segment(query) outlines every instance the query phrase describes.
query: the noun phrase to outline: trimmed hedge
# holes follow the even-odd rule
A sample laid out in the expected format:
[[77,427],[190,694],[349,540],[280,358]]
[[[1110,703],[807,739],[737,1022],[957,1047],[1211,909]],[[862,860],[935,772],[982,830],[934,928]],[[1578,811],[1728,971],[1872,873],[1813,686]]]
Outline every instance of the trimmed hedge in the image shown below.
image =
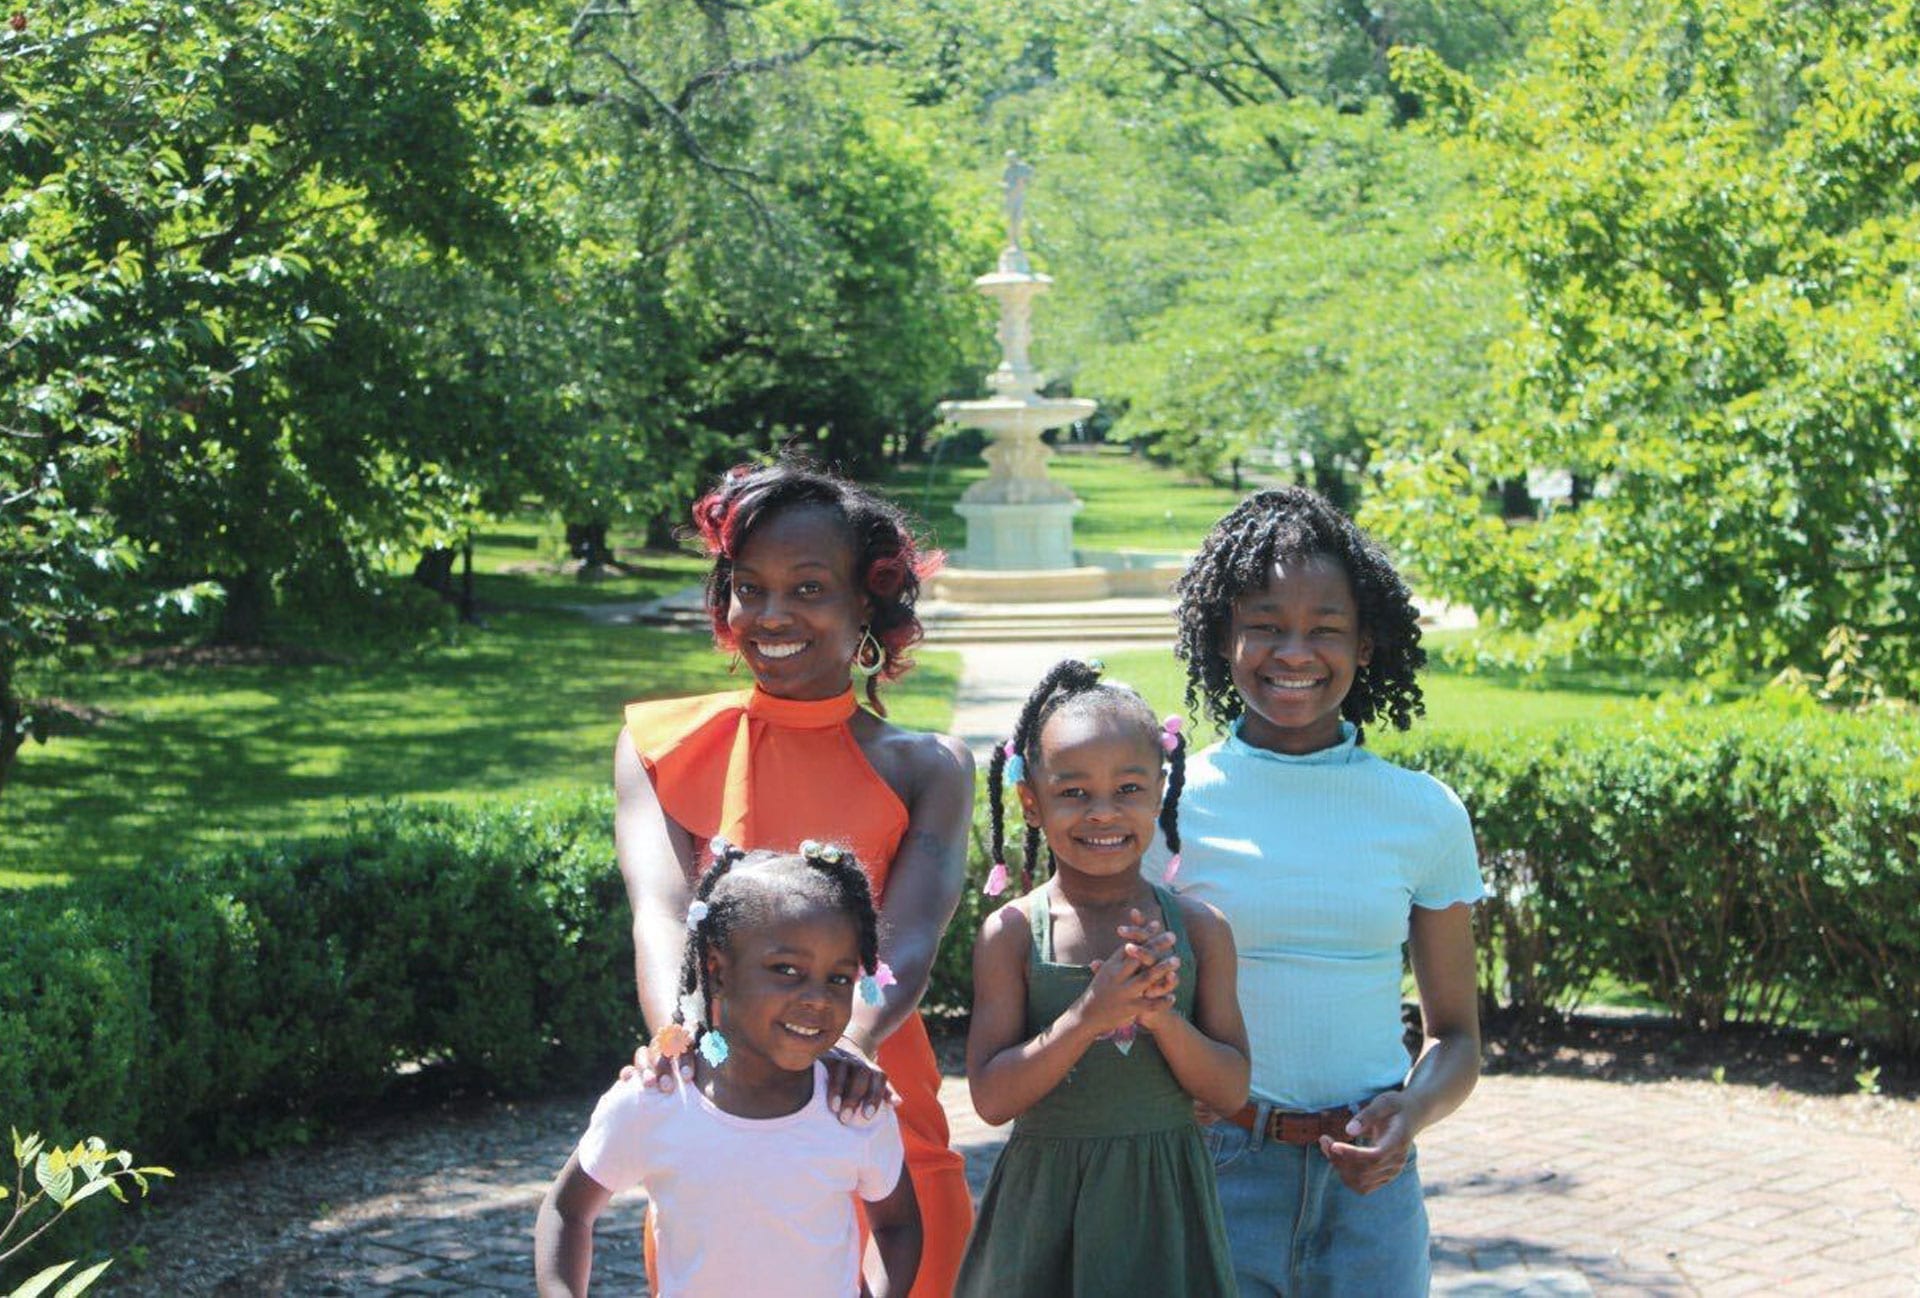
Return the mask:
[[1730,1020],[1828,1027],[1909,1052],[1920,1051],[1920,727],[1894,716],[1843,716],[1746,706],[1650,712],[1539,741],[1451,734],[1398,736],[1388,748],[1396,761],[1430,771],[1457,790],[1474,817],[1491,898],[1480,907],[1483,1002],[1536,1017],[1569,1007],[1603,977],[1637,988],[1685,1020],[1707,1028]]
[[101,1132],[147,1156],[174,1158],[301,1138],[314,1118],[380,1095],[407,1061],[438,1062],[463,1081],[511,1094],[562,1080],[608,1077],[630,1053],[638,1029],[625,896],[612,862],[609,801],[604,796],[483,813],[414,807],[372,811],[340,838],[212,857],[0,897],[0,1103],[0,1119],[47,1132]]

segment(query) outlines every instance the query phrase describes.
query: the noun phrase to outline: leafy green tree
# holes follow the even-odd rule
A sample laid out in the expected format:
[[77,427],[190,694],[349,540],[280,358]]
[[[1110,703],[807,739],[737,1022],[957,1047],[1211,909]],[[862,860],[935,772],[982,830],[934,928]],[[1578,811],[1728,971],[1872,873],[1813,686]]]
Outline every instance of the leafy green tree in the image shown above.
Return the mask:
[[[1688,663],[1706,672],[1819,671],[1841,644],[1855,673],[1876,674],[1909,695],[1920,686],[1920,353],[1920,300],[1912,260],[1920,235],[1920,32],[1912,3],[1850,5],[1686,2],[1566,5],[1522,75],[1486,94],[1427,63],[1409,64],[1409,80],[1453,113],[1487,199],[1477,247],[1520,278],[1524,320],[1497,352],[1499,386],[1489,416],[1404,445],[1375,521],[1389,530],[1429,587],[1514,627],[1545,630],[1547,646]],[[1482,510],[1486,482],[1556,468],[1594,484],[1590,497],[1518,526]]]
[[868,471],[925,427],[974,345],[978,319],[958,293],[964,236],[935,177],[934,123],[908,113],[899,76],[887,64],[899,49],[884,31],[838,7],[770,0],[728,7],[683,3],[583,10],[566,85],[548,97],[591,145],[569,193],[570,217],[593,252],[573,269],[585,298],[605,284],[608,316],[585,324],[598,341],[577,349],[585,364],[607,368],[602,393],[634,392],[610,427],[586,404],[589,425],[577,446],[599,471],[552,484],[570,517],[603,519],[679,506],[718,464],[794,440],[854,472]]
[[1532,28],[1531,7],[1508,3],[1326,4],[1257,0],[1163,0],[1058,12],[1051,34],[1055,80],[1031,94],[1023,125],[1046,170],[1034,239],[1060,284],[1041,335],[1049,354],[1073,360],[1072,381],[1117,416],[1111,436],[1142,439],[1189,468],[1212,475],[1258,460],[1343,497],[1360,481],[1388,429],[1456,417],[1484,384],[1484,347],[1495,330],[1505,285],[1445,240],[1446,231],[1463,223],[1471,196],[1431,139],[1403,128],[1419,107],[1389,80],[1387,51],[1418,41],[1447,67],[1498,68]]
[[46,728],[27,706],[28,675],[218,588],[227,635],[255,638],[276,588],[325,573],[356,579],[445,505],[446,402],[465,376],[419,345],[432,301],[396,299],[388,286],[423,266],[467,265],[508,274],[537,231],[508,182],[524,139],[502,107],[521,95],[529,30],[522,11],[442,0],[383,3],[231,3],[193,12],[144,0],[37,5],[0,32],[7,77],[1,91],[0,299],[8,309],[0,366],[0,544],[5,550],[0,679],[0,778],[26,735]]

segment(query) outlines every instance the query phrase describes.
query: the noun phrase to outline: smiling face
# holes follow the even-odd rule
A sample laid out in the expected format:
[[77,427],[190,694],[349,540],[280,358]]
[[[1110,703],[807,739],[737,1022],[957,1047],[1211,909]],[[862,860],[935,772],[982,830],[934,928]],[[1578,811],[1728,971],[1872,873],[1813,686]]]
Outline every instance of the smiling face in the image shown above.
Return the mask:
[[851,916],[818,899],[796,897],[778,902],[770,918],[735,932],[726,950],[709,955],[709,970],[719,1024],[729,1044],[728,1070],[746,1082],[804,1071],[839,1040],[850,1020],[855,984],[861,975],[858,926]]
[[1330,747],[1341,741],[1341,706],[1372,650],[1371,638],[1363,632],[1350,580],[1341,564],[1327,556],[1275,560],[1267,586],[1247,592],[1233,601],[1226,654],[1233,684],[1246,706],[1240,737],[1253,746],[1289,754],[1305,754]]
[[855,581],[853,552],[839,515],[829,508],[808,505],[784,509],[758,525],[742,545],[732,563],[727,618],[728,633],[763,690],[780,697],[801,700],[832,698],[850,688],[852,659],[870,610]]
[[1144,729],[1137,720],[1104,708],[1068,708],[1049,716],[1035,744],[1035,759],[1017,790],[1028,823],[1038,824],[1061,869],[1105,877],[1136,869],[1154,833],[1163,790],[1162,753],[1154,734]]

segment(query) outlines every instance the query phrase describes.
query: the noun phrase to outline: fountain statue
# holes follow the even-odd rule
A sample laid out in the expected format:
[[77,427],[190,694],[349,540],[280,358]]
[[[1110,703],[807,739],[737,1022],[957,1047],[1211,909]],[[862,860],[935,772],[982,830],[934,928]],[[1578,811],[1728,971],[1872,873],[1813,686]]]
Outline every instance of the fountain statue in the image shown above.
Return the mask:
[[967,541],[958,561],[964,569],[995,571],[1057,571],[1075,568],[1071,518],[1082,506],[1069,489],[1047,476],[1046,465],[1052,454],[1040,434],[1087,418],[1097,407],[1093,400],[1050,398],[1038,394],[1043,378],[1030,361],[1032,302],[1052,286],[1051,277],[1033,271],[1020,237],[1026,199],[1036,170],[1009,151],[1003,178],[1003,201],[1008,223],[1008,242],[994,271],[973,280],[976,290],[999,303],[998,337],[1003,360],[988,378],[990,398],[943,402],[939,412],[951,424],[985,430],[992,439],[985,453],[989,476],[966,490],[956,508],[967,524]]

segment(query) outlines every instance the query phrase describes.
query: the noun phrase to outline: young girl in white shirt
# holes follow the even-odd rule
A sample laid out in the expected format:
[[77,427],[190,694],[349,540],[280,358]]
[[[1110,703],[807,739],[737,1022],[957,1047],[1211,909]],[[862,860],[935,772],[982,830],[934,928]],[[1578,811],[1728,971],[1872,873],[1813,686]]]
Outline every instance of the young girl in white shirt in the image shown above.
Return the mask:
[[[690,905],[679,1007],[652,1044],[660,1055],[694,1059],[694,1085],[667,1090],[649,1087],[637,1076],[618,1083],[601,1099],[587,1132],[546,1197],[535,1228],[536,1278],[542,1298],[585,1295],[592,1268],[592,1225],[616,1192],[643,1183],[655,1207],[659,1298],[723,1298],[774,1293],[805,1298],[905,1295],[918,1267],[922,1230],[896,1118],[885,1106],[869,1121],[844,1124],[828,1109],[825,1070],[819,1060],[845,1032],[856,993],[875,1000],[889,973],[877,961],[877,923],[865,875],[844,849],[808,842],[798,854],[744,853],[721,844]],[[864,1282],[855,1196],[864,1201],[871,1238]]]

